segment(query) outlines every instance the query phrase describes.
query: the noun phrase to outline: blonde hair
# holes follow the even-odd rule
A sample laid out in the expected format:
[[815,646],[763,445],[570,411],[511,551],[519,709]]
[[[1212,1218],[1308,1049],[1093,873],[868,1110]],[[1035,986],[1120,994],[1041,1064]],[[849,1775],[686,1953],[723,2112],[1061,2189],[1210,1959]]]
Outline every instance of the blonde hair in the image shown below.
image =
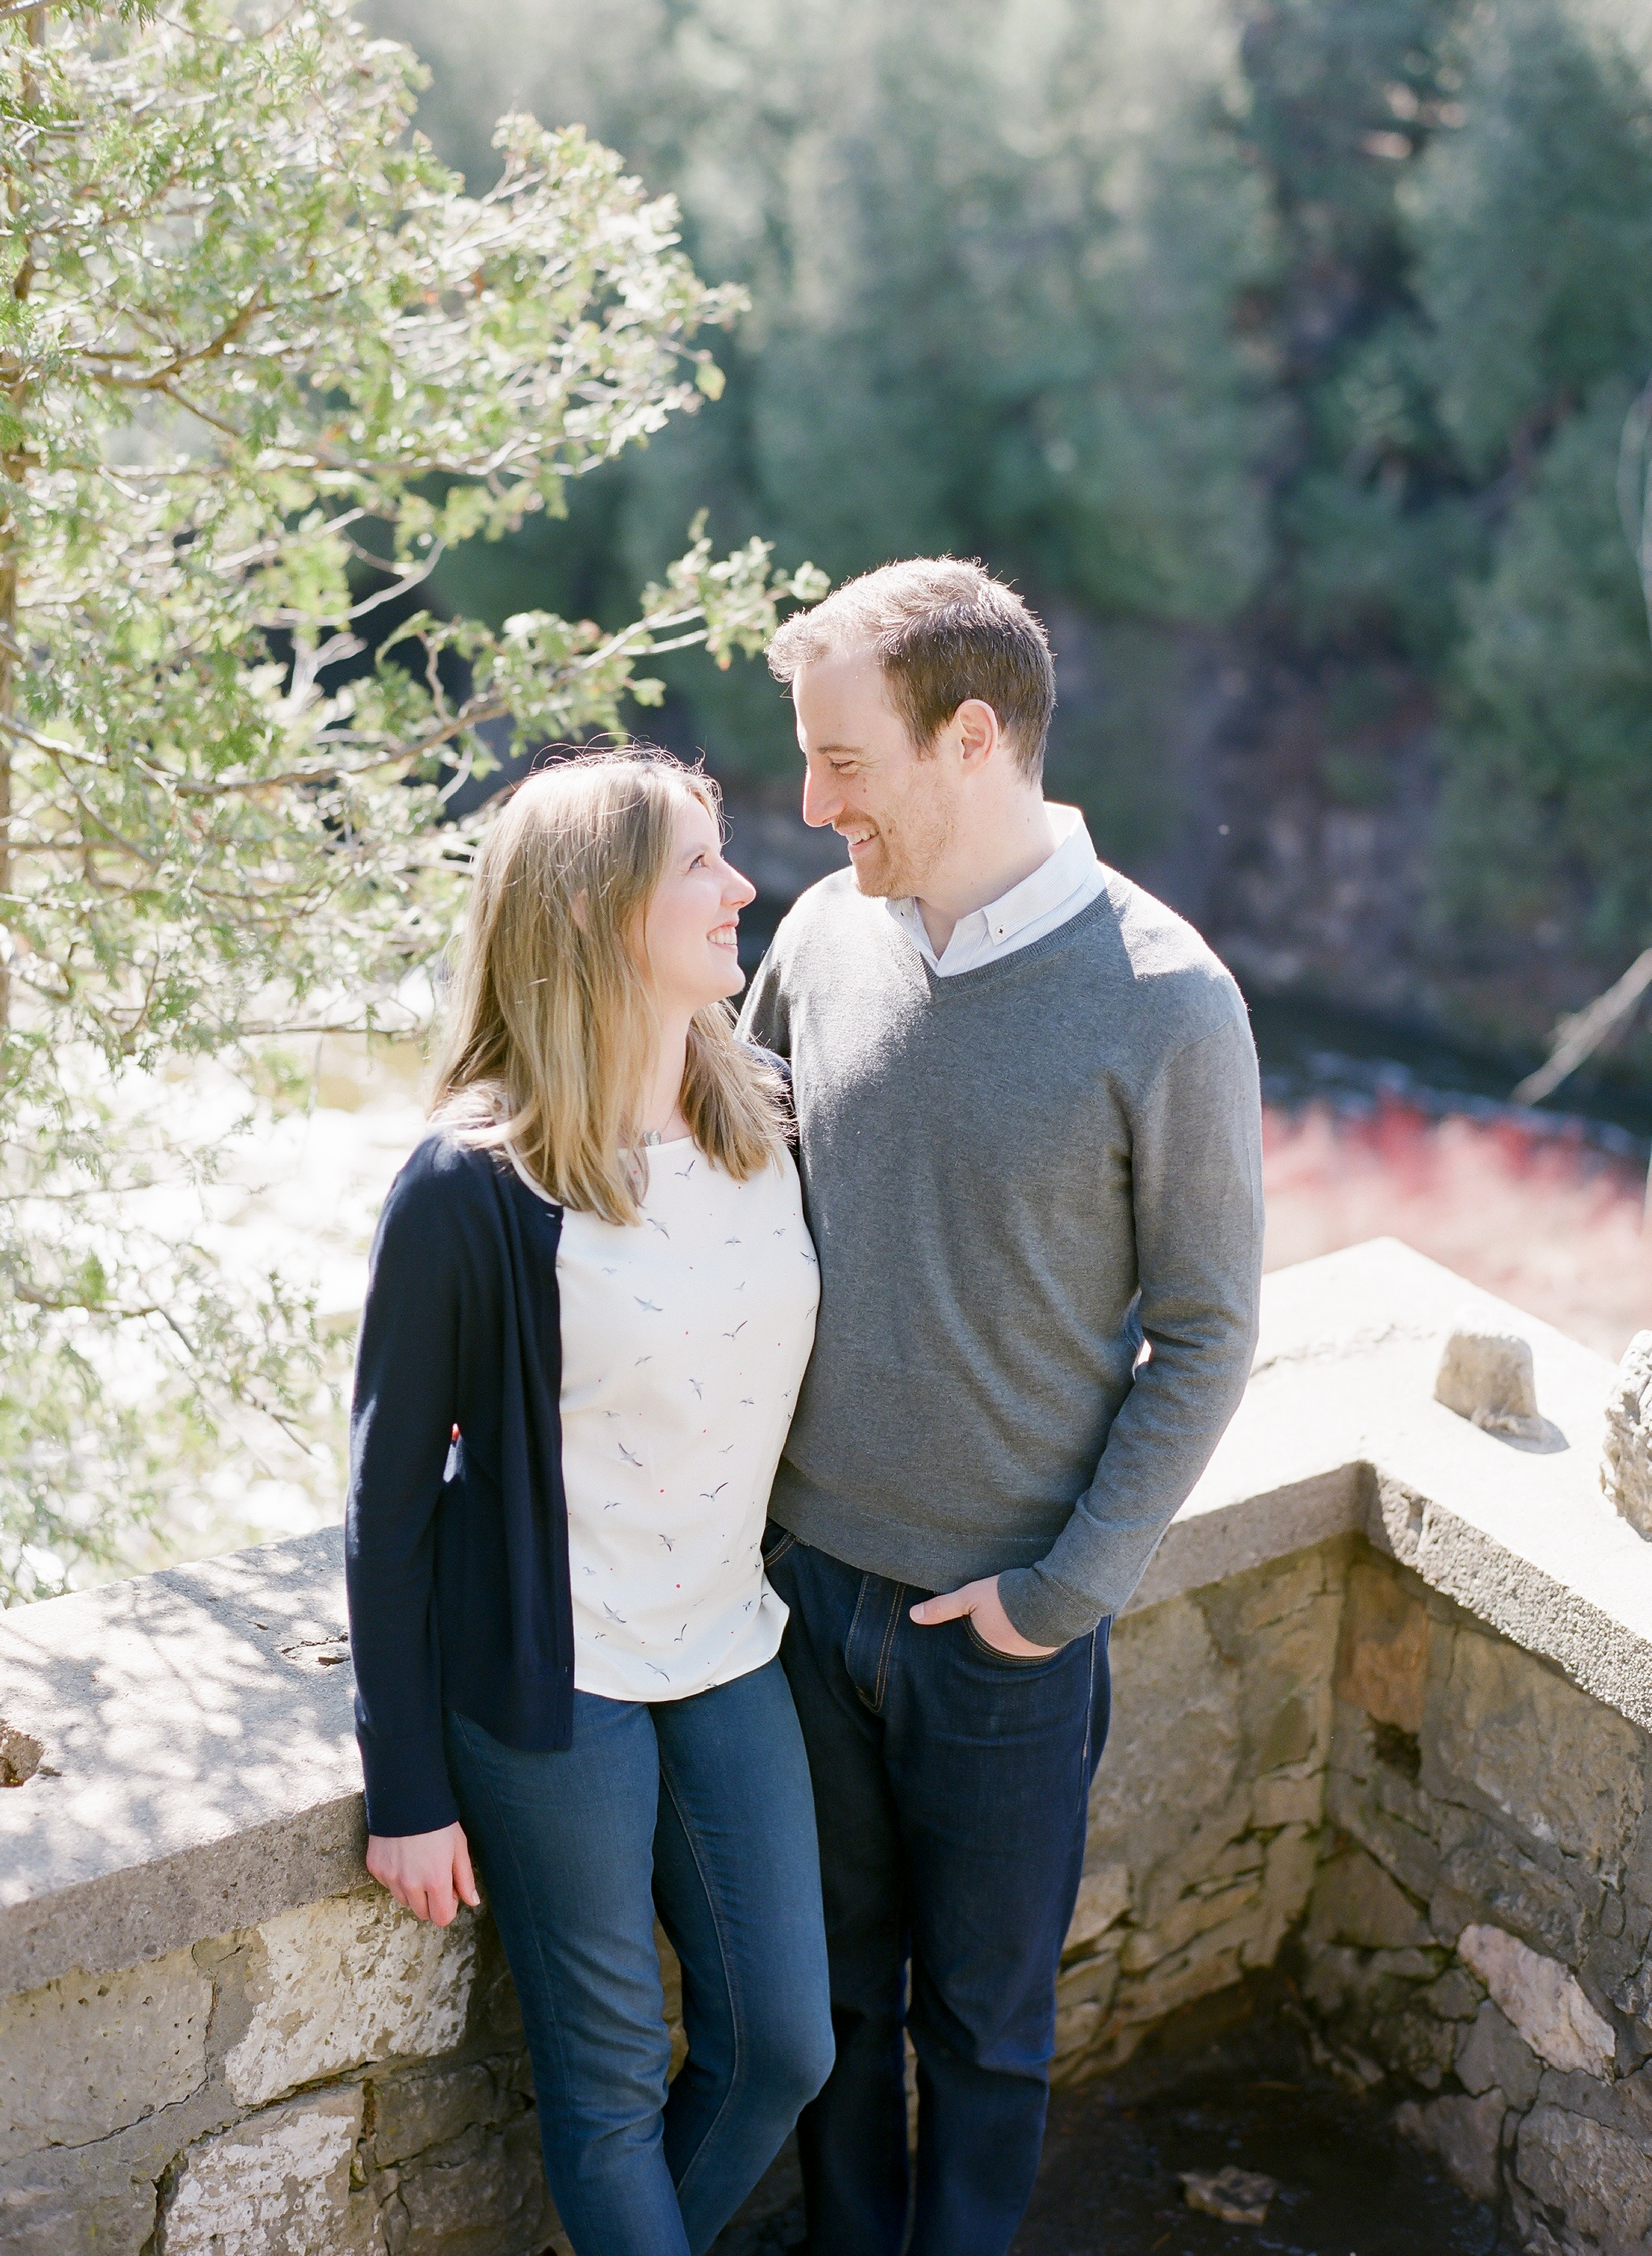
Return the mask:
[[[664,753],[630,751],[580,755],[527,779],[503,804],[479,854],[438,1068],[432,1112],[475,1144],[510,1152],[557,1202],[620,1223],[638,1222],[644,1175],[637,1112],[658,1032],[657,1012],[639,946],[643,916],[671,861],[680,807],[690,796],[720,818],[715,782]],[[780,1079],[734,1039],[730,1007],[720,1003],[698,1011],[691,1021],[681,1108],[699,1149],[740,1181],[769,1166],[783,1143]]]

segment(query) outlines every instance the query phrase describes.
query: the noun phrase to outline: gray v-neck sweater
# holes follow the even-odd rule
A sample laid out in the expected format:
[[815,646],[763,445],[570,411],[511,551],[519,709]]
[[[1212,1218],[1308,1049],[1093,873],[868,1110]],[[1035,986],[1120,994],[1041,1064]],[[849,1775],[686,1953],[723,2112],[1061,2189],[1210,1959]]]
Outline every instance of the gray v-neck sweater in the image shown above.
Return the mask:
[[821,1265],[817,1342],[772,1495],[772,1517],[799,1537],[851,1565],[933,1592],[996,1572],[1013,1625],[1035,1643],[1060,1645],[1121,1609],[1239,1403],[1254,1353],[1262,1237],[1259,1089],[1247,1012],[1232,978],[1189,925],[1114,871],[1101,896],[1044,938],[971,972],[939,978],[880,901],[861,897],[847,870],[811,888],[784,920],[746,1002],[741,1032],[791,1061],[806,1210]]

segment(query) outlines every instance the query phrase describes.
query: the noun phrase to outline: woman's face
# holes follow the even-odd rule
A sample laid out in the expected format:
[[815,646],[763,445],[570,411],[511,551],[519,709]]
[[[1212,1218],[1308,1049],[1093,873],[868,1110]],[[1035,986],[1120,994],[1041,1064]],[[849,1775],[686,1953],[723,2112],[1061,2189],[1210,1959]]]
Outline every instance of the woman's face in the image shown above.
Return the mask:
[[738,912],[756,897],[756,887],[724,859],[718,821],[698,799],[685,792],[678,805],[674,847],[664,874],[643,917],[643,951],[662,1009],[692,1012],[738,992],[745,983],[737,955]]

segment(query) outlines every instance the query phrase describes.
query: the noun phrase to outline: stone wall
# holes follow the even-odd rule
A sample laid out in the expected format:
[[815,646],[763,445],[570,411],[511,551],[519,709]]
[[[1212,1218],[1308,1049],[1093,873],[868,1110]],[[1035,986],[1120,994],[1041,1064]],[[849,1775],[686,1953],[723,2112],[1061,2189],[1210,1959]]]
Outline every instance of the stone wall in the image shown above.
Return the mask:
[[1499,1639],[1397,1564],[1374,1557],[1352,1570],[1338,1662],[1326,1801],[1328,1828],[1302,1941],[1305,1990],[1346,2073],[1406,2090],[1401,2120],[1471,2194],[1508,2206],[1523,2244],[1538,2252],[1644,2249],[1652,2222],[1652,1865],[1648,1735],[1536,1658]]
[[1071,2083],[1121,2063],[1154,2025],[1178,2008],[1275,1962],[1284,1938],[1302,1919],[1313,1885],[1332,1737],[1331,1679],[1352,1540],[1347,1538],[1125,1616],[1114,1632],[1114,1724],[1093,1791],[1086,1874],[1058,1985],[1057,2080]]
[[446,1933],[420,1925],[371,1884],[117,1973],[66,1976],[0,2003],[0,2248],[20,2256],[340,2256],[357,2251],[416,2256],[537,2256],[556,2232],[538,2160],[537,2118],[515,1999],[489,1922],[466,1913]]
[[[1383,2105],[1543,2256],[1615,2256],[1652,2240],[1652,1549],[1602,1502],[1594,1470],[1609,1367],[1507,1310],[1533,1337],[1542,1432],[1499,1439],[1434,1402],[1431,1376],[1460,1283],[1399,1249],[1373,1248],[1270,1279],[1258,1370],[1234,1428],[1114,1632],[1114,1729],[1094,1787],[1086,1875],[1060,1978],[1057,2078],[1066,2083],[1118,2066],[1165,2017],[1269,1965],[1292,1974],[1326,2064]],[[531,2256],[561,2243],[538,2163],[536,2114],[513,1992],[485,1914],[439,1934],[401,1914],[365,1878],[336,1532],[0,1617],[0,2252],[19,2256]]]

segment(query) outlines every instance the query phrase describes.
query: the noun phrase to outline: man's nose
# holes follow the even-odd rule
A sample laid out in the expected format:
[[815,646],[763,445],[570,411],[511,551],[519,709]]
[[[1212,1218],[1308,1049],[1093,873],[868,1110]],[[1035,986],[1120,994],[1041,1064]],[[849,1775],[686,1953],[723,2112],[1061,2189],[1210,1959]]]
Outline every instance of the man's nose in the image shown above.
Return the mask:
[[805,769],[802,811],[805,822],[812,827],[826,827],[831,823],[840,810],[842,803],[841,793],[832,788],[828,781],[810,768]]

